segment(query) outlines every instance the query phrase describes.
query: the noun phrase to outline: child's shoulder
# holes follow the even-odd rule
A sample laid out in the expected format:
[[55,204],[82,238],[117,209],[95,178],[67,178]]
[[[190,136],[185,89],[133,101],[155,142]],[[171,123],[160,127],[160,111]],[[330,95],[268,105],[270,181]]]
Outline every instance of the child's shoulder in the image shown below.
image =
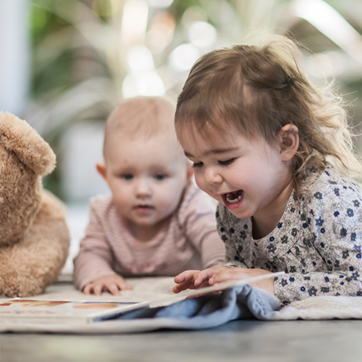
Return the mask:
[[97,213],[102,212],[112,207],[113,207],[113,199],[111,194],[101,194],[95,196],[91,198],[89,202],[91,211],[92,210],[97,210]]
[[317,189],[333,190],[333,192],[336,188],[340,188],[343,190],[350,190],[358,192],[362,191],[361,190],[361,185],[355,181],[350,178],[342,176],[339,173],[334,167],[330,166],[321,172],[312,171],[309,176],[312,181],[306,189],[312,192]]
[[323,203],[324,204],[329,204],[349,202],[356,200],[362,201],[362,192],[361,185],[349,178],[341,176],[335,168],[329,165],[324,171],[320,172],[311,173],[309,177],[311,177],[313,181],[307,185],[305,189],[302,193],[302,201]]
[[294,209],[299,211],[293,214],[297,221],[302,221],[303,225],[303,229],[307,232],[311,230],[315,235],[319,235],[332,233],[335,237],[339,236],[344,237],[359,224],[362,217],[362,191],[360,185],[351,179],[340,175],[333,167],[328,167],[315,178],[314,182],[308,185],[308,191],[295,200]]

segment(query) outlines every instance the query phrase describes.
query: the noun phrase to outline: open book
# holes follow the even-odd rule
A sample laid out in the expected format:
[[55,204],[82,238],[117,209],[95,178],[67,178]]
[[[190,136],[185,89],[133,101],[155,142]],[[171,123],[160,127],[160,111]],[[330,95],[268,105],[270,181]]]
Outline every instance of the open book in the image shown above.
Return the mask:
[[28,298],[22,298],[4,299],[0,300],[0,322],[14,323],[39,324],[61,324],[74,322],[75,323],[92,323],[116,317],[118,315],[129,311],[141,308],[152,308],[166,306],[181,301],[185,299],[220,291],[237,286],[254,282],[268,278],[273,278],[285,272],[277,272],[279,273],[266,274],[259,276],[231,282],[223,283],[213,286],[191,290],[186,290],[178,294],[171,294],[171,289],[169,297],[164,295],[162,297],[144,301],[123,301],[111,300],[90,301],[80,300],[48,300]]
[[164,298],[150,301],[148,305],[152,308],[158,307],[165,306],[181,301],[188,298],[198,297],[199,296],[221,291],[238,286],[246,284],[250,284],[261,280],[273,278],[286,273],[282,271],[280,272],[270,273],[248,278],[245,279],[222,283],[211,286],[195,289],[190,289],[183,291],[178,294],[171,295],[170,297],[166,299]]

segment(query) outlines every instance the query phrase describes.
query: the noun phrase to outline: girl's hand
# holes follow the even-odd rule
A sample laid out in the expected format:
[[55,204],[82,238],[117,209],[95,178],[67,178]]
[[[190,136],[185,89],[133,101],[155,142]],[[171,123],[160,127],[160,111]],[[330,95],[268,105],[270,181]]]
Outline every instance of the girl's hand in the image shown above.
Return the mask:
[[113,295],[120,295],[119,290],[131,290],[132,286],[127,283],[121,276],[117,275],[109,275],[97,279],[86,285],[83,290],[83,293],[88,295],[93,293],[97,296],[100,296],[103,291],[109,291]]
[[186,289],[195,289],[201,287],[205,287],[210,285],[208,281],[213,272],[214,268],[209,268],[211,269],[206,269],[202,271],[196,270],[191,270],[185,271],[176,276],[174,280],[177,285],[172,289],[174,293],[178,293]]
[[[234,281],[271,273],[271,272],[261,269],[252,269],[237,267],[220,266],[214,268],[206,269],[202,271],[197,271],[193,270],[184,272],[175,277],[174,281],[178,284],[173,288],[173,292],[177,293],[186,289],[194,289],[207,286],[215,285],[221,283]],[[251,285],[265,290],[274,295],[274,278],[270,278],[249,284]]]
[[[271,274],[271,272],[261,269],[253,269],[237,267],[218,267],[220,268],[217,273],[214,274],[209,280],[209,284],[213,285],[225,282],[228,282],[245,279],[265,274]],[[270,278],[264,279],[256,282],[250,283],[250,285],[263,289],[270,293],[274,295],[275,294],[274,287],[274,278]]]

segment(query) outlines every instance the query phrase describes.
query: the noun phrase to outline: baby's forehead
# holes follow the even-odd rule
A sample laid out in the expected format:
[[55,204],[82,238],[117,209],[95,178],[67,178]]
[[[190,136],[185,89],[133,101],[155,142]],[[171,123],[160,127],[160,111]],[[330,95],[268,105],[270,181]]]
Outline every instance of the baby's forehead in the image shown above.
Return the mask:
[[150,133],[161,128],[173,126],[175,109],[175,105],[170,101],[161,97],[157,98],[137,97],[122,102],[115,108],[107,119],[105,132],[108,133],[119,131],[130,134],[137,133]]
[[106,156],[110,144],[112,144],[120,139],[145,138],[145,139],[168,133],[171,138],[175,137],[174,120],[175,104],[168,99],[161,97],[137,97],[121,102],[112,112],[106,121],[104,140],[104,155]]
[[140,133],[131,135],[115,135],[108,141],[105,154],[106,158],[112,159],[116,161],[127,158],[131,159],[137,162],[139,158],[144,158],[144,160],[148,160],[154,164],[165,164],[169,163],[176,164],[184,163],[186,159],[181,146],[178,141],[174,129],[171,133],[163,130],[156,133],[150,136]]
[[162,148],[170,150],[176,150],[180,147],[175,130],[174,125],[169,123],[165,123],[163,124],[159,124],[158,127],[140,127],[133,129],[126,129],[123,127],[116,129],[112,132],[106,138],[107,142],[107,147],[113,147],[120,143],[127,143],[131,145],[134,144],[141,144],[145,147],[153,147],[149,144],[153,143],[158,148]]

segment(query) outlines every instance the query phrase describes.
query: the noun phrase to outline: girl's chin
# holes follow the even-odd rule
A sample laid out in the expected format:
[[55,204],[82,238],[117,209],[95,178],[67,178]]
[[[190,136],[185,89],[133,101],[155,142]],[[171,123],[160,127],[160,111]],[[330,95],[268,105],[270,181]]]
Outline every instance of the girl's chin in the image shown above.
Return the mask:
[[229,205],[225,205],[225,203],[223,203],[228,210],[236,217],[240,219],[242,219],[251,218],[253,215],[253,211],[246,207],[245,202],[243,204],[242,200],[236,204],[238,204],[239,205],[233,204],[231,206]]

